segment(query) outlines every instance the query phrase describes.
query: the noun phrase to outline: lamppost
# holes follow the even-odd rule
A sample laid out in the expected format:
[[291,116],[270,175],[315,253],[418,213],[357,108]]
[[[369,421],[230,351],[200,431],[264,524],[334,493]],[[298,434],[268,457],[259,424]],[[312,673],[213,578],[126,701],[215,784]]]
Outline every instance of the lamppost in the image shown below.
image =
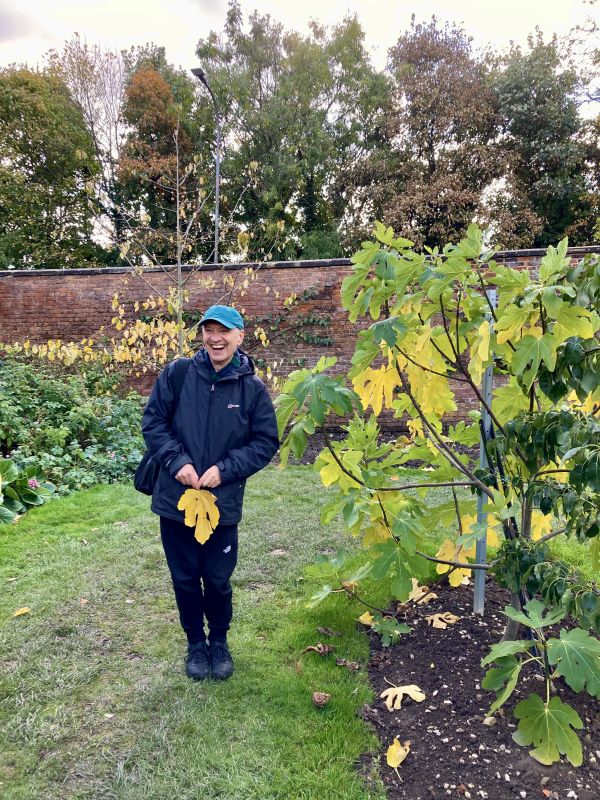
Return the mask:
[[216,148],[215,155],[216,167],[215,190],[215,223],[213,260],[215,264],[219,262],[219,203],[220,181],[220,146],[221,140],[220,119],[218,106],[216,100],[202,68],[197,67],[191,69],[192,74],[205,86],[209,93],[214,107],[215,123],[215,140]]

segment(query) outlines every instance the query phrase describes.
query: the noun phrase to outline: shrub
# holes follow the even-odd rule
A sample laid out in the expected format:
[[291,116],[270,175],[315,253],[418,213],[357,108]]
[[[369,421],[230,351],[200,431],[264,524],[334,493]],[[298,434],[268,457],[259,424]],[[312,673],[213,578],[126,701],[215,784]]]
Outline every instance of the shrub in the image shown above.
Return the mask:
[[139,394],[131,392],[124,396],[106,394],[108,388],[93,370],[75,375],[61,375],[48,366],[28,364],[9,359],[0,364],[0,455],[11,458],[22,470],[33,466],[59,487],[61,493],[103,482],[117,482],[128,478],[137,466],[144,448],[140,427],[143,400]]

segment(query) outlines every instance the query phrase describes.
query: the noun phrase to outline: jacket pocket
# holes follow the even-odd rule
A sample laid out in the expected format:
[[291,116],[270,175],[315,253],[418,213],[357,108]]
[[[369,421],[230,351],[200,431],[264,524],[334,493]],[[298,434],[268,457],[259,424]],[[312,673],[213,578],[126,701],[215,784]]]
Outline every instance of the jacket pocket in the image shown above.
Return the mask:
[[219,510],[221,518],[226,519],[237,518],[241,516],[244,490],[244,482],[235,481],[226,484],[222,484],[211,491],[216,495],[216,505]]

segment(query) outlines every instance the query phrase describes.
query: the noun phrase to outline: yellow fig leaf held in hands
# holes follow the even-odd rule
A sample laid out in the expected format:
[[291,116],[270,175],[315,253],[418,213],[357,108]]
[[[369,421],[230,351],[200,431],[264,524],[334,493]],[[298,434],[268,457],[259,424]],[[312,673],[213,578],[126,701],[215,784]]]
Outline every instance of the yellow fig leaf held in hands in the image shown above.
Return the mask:
[[220,513],[216,505],[216,496],[207,490],[187,489],[178,502],[177,508],[185,512],[185,524],[190,527],[195,527],[195,537],[200,544],[204,544],[210,537],[219,522]]

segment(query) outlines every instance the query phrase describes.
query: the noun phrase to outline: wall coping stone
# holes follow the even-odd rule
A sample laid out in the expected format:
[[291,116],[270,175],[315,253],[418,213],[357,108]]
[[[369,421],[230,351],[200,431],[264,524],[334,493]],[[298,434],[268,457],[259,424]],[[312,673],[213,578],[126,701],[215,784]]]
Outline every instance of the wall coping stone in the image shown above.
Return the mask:
[[[352,261],[348,258],[334,258],[330,259],[291,261],[265,262],[211,263],[200,265],[183,265],[181,269],[185,272],[197,271],[206,272],[222,269],[226,271],[238,271],[249,268],[272,269],[333,268],[352,266]],[[58,278],[76,275],[84,276],[114,274],[131,274],[131,267],[103,267],[101,268],[7,270],[0,270],[0,279],[20,278],[33,276]],[[504,261],[522,258],[542,258],[546,251],[544,248],[498,251],[494,256],[495,261]],[[572,257],[582,257],[587,254],[600,254],[600,245],[590,245],[569,248],[566,253]],[[143,274],[162,273],[173,273],[176,269],[176,264],[162,267],[143,267]]]

